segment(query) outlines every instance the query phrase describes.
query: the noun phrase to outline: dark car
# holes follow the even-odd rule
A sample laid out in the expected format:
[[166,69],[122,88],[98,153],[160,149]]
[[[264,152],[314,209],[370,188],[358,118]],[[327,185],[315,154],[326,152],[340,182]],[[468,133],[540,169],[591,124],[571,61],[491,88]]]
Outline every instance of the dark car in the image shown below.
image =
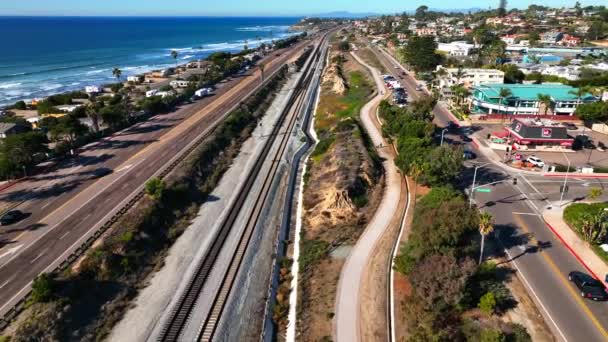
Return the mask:
[[447,124],[447,129],[452,130],[454,130],[458,128],[459,126],[453,121],[449,121]]
[[608,294],[602,282],[584,273],[576,271],[571,271],[568,276],[568,279],[574,283],[580,291],[581,296],[596,301],[600,300],[604,301],[608,299]]
[[578,128],[575,124],[571,123],[567,122],[569,123],[563,123],[563,126],[566,127],[567,130],[577,130]]
[[464,150],[466,151],[463,151],[463,159],[467,160],[471,159],[475,159],[476,158],[476,154],[473,152],[468,150]]
[[9,225],[14,223],[24,218],[25,214],[22,212],[18,210],[10,210],[0,217],[0,225]]

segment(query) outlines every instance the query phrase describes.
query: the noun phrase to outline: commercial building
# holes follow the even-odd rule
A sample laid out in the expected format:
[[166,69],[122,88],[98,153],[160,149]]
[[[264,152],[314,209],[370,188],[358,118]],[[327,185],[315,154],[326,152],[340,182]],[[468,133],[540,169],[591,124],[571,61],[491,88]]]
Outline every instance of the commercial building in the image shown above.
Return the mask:
[[[439,80],[439,85],[441,88],[446,87],[450,87],[459,84],[469,88],[483,84],[500,84],[504,83],[504,72],[500,70],[494,69],[468,68],[443,68],[442,66],[438,66],[437,68]],[[440,75],[439,70],[444,70],[446,75]]]
[[522,119],[515,119],[511,124],[505,128],[508,141],[514,144],[513,147],[519,150],[521,145],[525,145],[527,149],[535,149],[539,146],[548,147],[552,146],[570,148],[575,140],[568,135],[566,127],[542,120]]
[[[474,113],[495,114],[514,115],[542,115],[546,113],[549,115],[573,115],[579,103],[592,102],[599,100],[590,94],[585,95],[579,99],[575,94],[577,88],[561,84],[482,84],[474,88],[470,99],[471,111]],[[539,95],[547,95],[550,99],[550,104],[546,107],[539,99]],[[501,89],[507,90],[510,94],[505,97],[500,97]]]

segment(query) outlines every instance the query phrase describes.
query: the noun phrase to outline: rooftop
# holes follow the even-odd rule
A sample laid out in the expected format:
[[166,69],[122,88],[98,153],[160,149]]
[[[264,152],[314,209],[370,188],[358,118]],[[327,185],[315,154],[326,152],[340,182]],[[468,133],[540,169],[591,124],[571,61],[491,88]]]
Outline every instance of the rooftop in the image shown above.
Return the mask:
[[[498,98],[501,88],[509,89],[512,93],[511,97],[533,100],[537,100],[539,94],[543,94],[551,96],[552,99],[565,101],[570,100],[577,100],[577,95],[569,93],[572,91],[576,91],[577,88],[561,84],[483,84],[474,88],[480,91],[487,96],[493,98]],[[591,96],[591,94],[587,94],[585,98]]]

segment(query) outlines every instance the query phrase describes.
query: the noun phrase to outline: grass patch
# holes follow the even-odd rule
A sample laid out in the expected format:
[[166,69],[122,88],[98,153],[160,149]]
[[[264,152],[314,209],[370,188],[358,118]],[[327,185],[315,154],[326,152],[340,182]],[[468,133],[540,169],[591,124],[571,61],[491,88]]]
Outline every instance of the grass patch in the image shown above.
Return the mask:
[[322,240],[313,240],[303,239],[301,243],[301,253],[299,259],[300,265],[304,271],[327,255],[328,252],[331,245],[330,243]]
[[359,50],[358,49],[357,53],[366,63],[377,69],[382,73],[384,74],[388,73],[388,72],[385,66],[381,63],[380,62],[374,52],[368,48],[363,48]]
[[[585,216],[593,216],[601,214],[605,208],[608,208],[608,203],[593,203],[589,204],[585,203],[575,203],[570,205],[564,210],[563,219],[574,232],[584,241],[584,239],[580,231],[580,227]],[[608,253],[600,248],[600,244],[594,243],[588,243],[597,256],[601,258],[604,262],[608,263]]]
[[311,154],[311,156],[314,161],[318,161],[330,148],[335,141],[335,137],[334,135],[330,135],[325,138],[321,139],[317,144],[315,148]]

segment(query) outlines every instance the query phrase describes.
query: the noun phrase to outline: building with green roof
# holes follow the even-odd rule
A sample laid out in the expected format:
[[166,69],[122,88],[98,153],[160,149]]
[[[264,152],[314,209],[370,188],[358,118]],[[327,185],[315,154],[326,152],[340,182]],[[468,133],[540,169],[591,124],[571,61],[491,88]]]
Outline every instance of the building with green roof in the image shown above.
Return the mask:
[[[521,115],[573,115],[578,105],[582,103],[599,101],[597,98],[588,93],[578,93],[579,89],[567,85],[559,84],[483,84],[473,88],[471,99],[471,113]],[[548,100],[541,101],[540,96],[548,96]]]

